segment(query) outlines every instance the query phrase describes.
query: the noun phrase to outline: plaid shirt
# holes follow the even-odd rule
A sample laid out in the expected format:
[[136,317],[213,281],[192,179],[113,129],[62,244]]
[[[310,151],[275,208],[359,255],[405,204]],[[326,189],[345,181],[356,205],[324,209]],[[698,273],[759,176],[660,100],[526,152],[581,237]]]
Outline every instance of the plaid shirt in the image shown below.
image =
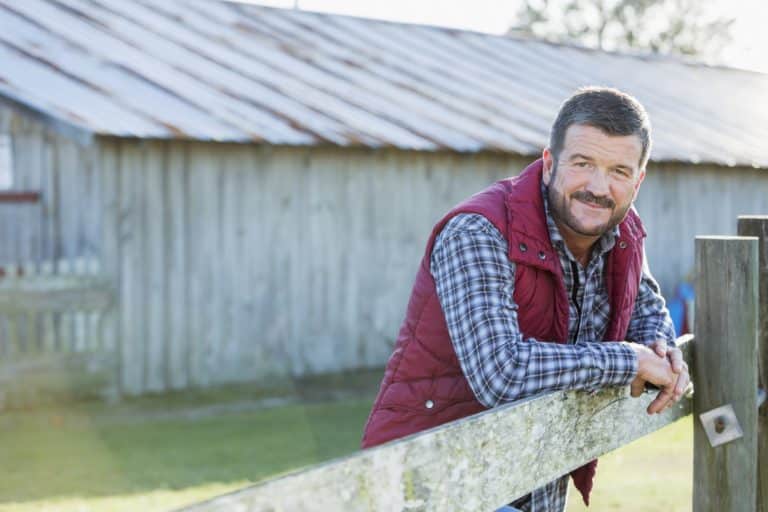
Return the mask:
[[[569,300],[569,329],[568,344],[544,343],[522,336],[517,321],[517,306],[513,300],[515,264],[508,259],[506,240],[490,221],[478,214],[459,214],[449,221],[436,239],[431,256],[431,270],[452,341],[462,369],[478,401],[488,408],[538,394],[568,389],[577,389],[595,392],[603,387],[628,385],[637,374],[637,359],[631,348],[623,344],[602,342],[610,316],[610,305],[603,278],[604,257],[613,248],[619,227],[603,235],[594,246],[589,264],[584,269],[568,250],[549,212],[545,190],[542,188],[550,239],[559,256]],[[674,329],[659,288],[644,262],[642,278],[627,335],[628,340],[649,345],[661,337],[674,347]],[[568,487],[568,474],[517,500],[513,506],[528,512],[559,512],[565,509]]]

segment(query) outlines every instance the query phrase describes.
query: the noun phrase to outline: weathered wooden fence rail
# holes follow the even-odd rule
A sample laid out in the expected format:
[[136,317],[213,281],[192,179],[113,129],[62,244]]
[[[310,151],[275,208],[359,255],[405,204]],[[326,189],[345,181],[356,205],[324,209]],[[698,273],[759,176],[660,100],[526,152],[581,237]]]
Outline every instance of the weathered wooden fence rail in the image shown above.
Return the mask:
[[[280,511],[301,510],[324,511],[491,511],[543,484],[599,456],[656,430],[690,413],[690,401],[685,399],[662,415],[647,415],[645,410],[652,398],[651,394],[634,400],[625,387],[602,391],[594,396],[581,392],[558,392],[493,409],[465,419],[355,454],[349,457],[271,481],[185,509],[189,511]],[[694,343],[684,338],[682,345],[688,356]]]
[[[188,512],[236,511],[240,512],[321,511],[491,511],[596,457],[646,435],[689,414],[695,414],[694,448],[695,456],[693,511],[697,512],[766,510],[764,451],[758,456],[758,436],[766,437],[764,409],[758,427],[758,338],[762,347],[764,373],[765,333],[758,330],[761,312],[765,316],[766,300],[758,295],[758,275],[766,279],[765,247],[768,242],[768,217],[740,221],[742,232],[760,233],[763,237],[701,237],[696,240],[697,283],[696,339],[689,335],[678,340],[690,367],[695,390],[692,401],[687,398],[661,415],[647,416],[645,409],[654,396],[630,397],[627,388],[604,390],[594,396],[575,391],[554,393],[511,404],[340,459],[259,484],[182,509]],[[724,406],[732,406],[736,417],[718,417],[715,431],[729,433],[738,424],[743,436],[718,446],[711,446],[699,414]]]

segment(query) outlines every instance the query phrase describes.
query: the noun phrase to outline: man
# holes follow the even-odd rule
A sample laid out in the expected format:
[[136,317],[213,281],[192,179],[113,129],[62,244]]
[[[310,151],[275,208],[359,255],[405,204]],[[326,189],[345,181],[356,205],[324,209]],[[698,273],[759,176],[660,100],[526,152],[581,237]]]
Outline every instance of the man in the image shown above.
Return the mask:
[[[674,343],[674,330],[664,301],[644,259],[642,223],[632,206],[643,180],[651,146],[650,125],[645,109],[632,97],[612,88],[583,88],[564,103],[551,130],[550,143],[540,158],[518,176],[498,182],[452,209],[434,228],[416,278],[406,315],[365,430],[363,447],[376,445],[509,402],[545,392],[568,389],[595,391],[605,387],[631,385],[631,396],[640,396],[647,381],[661,389],[646,412],[659,413],[679,400],[689,381],[687,367]],[[564,511],[567,498],[568,475],[563,476],[501,509],[534,512]],[[571,473],[575,485],[588,505],[596,460]]]

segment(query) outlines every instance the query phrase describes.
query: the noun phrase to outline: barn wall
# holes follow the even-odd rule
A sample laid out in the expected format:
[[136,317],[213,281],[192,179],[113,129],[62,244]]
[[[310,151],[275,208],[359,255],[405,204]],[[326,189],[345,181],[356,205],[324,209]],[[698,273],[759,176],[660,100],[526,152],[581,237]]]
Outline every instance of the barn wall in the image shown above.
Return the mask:
[[[44,201],[38,214],[20,222],[3,210],[0,241],[14,240],[15,254],[40,261],[98,257],[102,271],[111,277],[118,299],[117,308],[104,322],[103,346],[112,347],[120,354],[120,379],[124,390],[133,394],[241,381],[252,381],[384,364],[389,356],[430,227],[453,204],[500,178],[517,173],[530,159],[487,154],[461,156],[382,150],[323,148],[300,149],[191,142],[151,142],[104,138],[84,147],[43,128],[40,124],[0,108],[0,133],[12,131],[19,188],[42,190]],[[668,292],[691,271],[694,235],[701,233],[734,234],[737,214],[768,212],[768,174],[760,170],[668,165],[651,167],[636,204],[649,232],[647,251],[653,272]]]
[[646,243],[646,252],[652,272],[661,285],[666,296],[671,296],[680,282],[685,280],[693,282],[694,240],[697,235],[737,235],[736,216],[750,214],[768,214],[768,170],[745,168],[727,168],[712,166],[694,166],[683,164],[650,165],[636,202],[636,206],[648,232]]
[[[105,266],[118,269],[121,309],[117,328],[123,352],[123,384],[132,393],[323,372],[383,364],[390,352],[431,225],[452,205],[495,180],[518,172],[528,160],[487,154],[470,156],[324,148],[298,149],[192,143],[104,141],[101,162],[105,189]],[[655,274],[669,290],[688,272],[693,261],[693,237],[696,232],[732,233],[737,213],[768,211],[765,175],[759,171],[667,166],[650,170],[637,203],[649,230],[648,256]]]
[[466,157],[366,150],[260,148],[252,146],[103,140],[100,163],[104,189],[104,268],[115,269],[120,297],[120,311],[114,329],[122,351],[124,388],[133,393],[324,372],[383,364],[390,353],[420,257],[431,226],[450,205],[521,166],[523,161],[488,155]]
[[[99,174],[96,168],[97,146],[79,143],[24,113],[0,104],[0,136],[10,142],[13,182],[9,191],[39,193],[39,202],[0,202],[0,282],[6,294],[12,287],[30,286],[49,288],[78,282],[77,274],[99,274],[100,221]],[[101,312],[87,311],[67,303],[68,312],[39,312],[6,310],[0,313],[0,411],[4,407],[26,406],[55,397],[89,396],[113,393],[116,389],[115,349],[102,334],[100,326],[109,322]]]
[[51,129],[41,122],[19,111],[0,105],[0,135],[11,135],[14,181],[11,190],[40,192],[42,201],[37,206],[0,205],[0,264],[12,264],[47,263],[78,258],[97,258],[100,233],[98,209],[99,174],[95,172],[97,149],[93,144],[83,145]]

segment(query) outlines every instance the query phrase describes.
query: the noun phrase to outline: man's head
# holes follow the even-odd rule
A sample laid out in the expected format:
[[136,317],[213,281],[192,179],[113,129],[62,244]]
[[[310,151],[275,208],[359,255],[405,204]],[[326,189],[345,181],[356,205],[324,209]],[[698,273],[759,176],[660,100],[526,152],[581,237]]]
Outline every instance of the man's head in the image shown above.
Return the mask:
[[644,109],[636,99],[615,89],[590,87],[579,90],[563,104],[552,129],[549,148],[544,150],[544,181],[548,186],[548,196],[551,212],[566,241],[577,238],[595,239],[622,221],[635,198],[644,177],[651,146],[650,123]]

